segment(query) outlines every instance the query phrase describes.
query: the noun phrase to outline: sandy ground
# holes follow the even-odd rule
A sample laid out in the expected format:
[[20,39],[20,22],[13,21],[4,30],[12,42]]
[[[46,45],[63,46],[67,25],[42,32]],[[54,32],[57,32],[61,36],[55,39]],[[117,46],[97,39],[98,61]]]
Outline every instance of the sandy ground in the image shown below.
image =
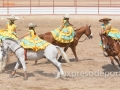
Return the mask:
[[[93,39],[89,40],[89,39],[83,42],[79,42],[77,46],[77,54],[79,58],[79,62],[76,62],[73,54],[71,50],[69,48],[67,52],[66,52],[72,64],[72,66],[70,66],[62,60],[62,65],[66,76],[63,80],[62,78],[56,80],[55,77],[56,72],[56,68],[50,63],[45,59],[43,59],[39,60],[37,65],[33,65],[35,60],[31,61],[26,61],[27,64],[28,80],[26,81],[23,80],[23,69],[19,68],[16,73],[15,78],[9,78],[9,76],[15,65],[16,60],[16,56],[10,56],[10,59],[4,71],[0,76],[0,90],[114,90],[119,90],[120,86],[119,82],[120,78],[119,72],[117,75],[116,71],[112,65],[111,66],[110,60],[108,57],[104,57],[102,53],[102,50],[99,45],[100,37],[99,38],[100,27],[101,23],[97,21],[105,16],[98,16],[76,15],[72,15],[70,21],[76,28],[79,28],[85,26],[86,24],[91,25],[91,29],[93,34]],[[30,22],[34,22],[39,26],[36,28],[37,34],[41,34],[52,30],[60,26],[60,25],[62,21],[62,15],[42,15],[40,16],[20,16],[20,19],[15,22],[18,26],[17,33],[19,37],[23,36],[24,34],[28,32],[28,30],[27,26]],[[107,16],[112,19],[111,23],[112,21],[113,26],[119,29],[120,29],[120,16]],[[0,16],[0,27],[1,29],[5,27],[5,23],[7,22],[6,16]],[[84,40],[85,36],[84,34],[80,40]]]

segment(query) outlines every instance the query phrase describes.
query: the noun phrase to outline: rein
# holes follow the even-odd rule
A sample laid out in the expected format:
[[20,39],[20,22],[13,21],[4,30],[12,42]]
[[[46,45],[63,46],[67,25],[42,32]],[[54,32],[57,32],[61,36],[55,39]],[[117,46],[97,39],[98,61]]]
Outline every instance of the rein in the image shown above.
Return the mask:
[[87,36],[84,40],[80,41],[76,40],[79,42],[85,42],[83,41],[87,40],[88,37]]
[[[116,44],[114,40],[114,44],[115,43],[113,46],[109,43],[110,41],[108,36],[107,39],[108,37],[108,45],[111,46],[112,46],[111,48],[113,52],[115,50],[113,49],[117,46],[117,42]],[[111,37],[110,36],[110,38],[111,38]]]
[[74,39],[78,41],[79,42],[85,42],[83,41],[88,40],[86,39],[92,36],[92,34],[89,36],[84,38],[83,40],[79,41],[80,37],[79,39],[75,37]]
[[[10,47],[6,44],[4,42],[5,45],[9,47],[8,51],[10,49],[15,53],[19,48],[20,50],[21,46],[17,48],[14,50],[11,48],[15,46],[15,43],[14,45]],[[4,47],[3,44],[2,47]]]
[[16,49],[15,49],[14,53],[19,49],[21,48],[21,46],[19,47]]

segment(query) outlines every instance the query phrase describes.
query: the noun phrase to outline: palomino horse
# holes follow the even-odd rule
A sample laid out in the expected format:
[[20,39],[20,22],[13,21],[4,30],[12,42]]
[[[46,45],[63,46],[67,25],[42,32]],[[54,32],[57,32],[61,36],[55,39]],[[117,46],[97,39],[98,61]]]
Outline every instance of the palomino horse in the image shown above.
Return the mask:
[[[76,30],[75,31],[76,34],[74,38],[74,41],[69,44],[67,43],[61,43],[55,40],[51,32],[48,32],[44,34],[38,35],[40,38],[45,40],[55,45],[57,45],[61,47],[65,47],[64,51],[66,51],[68,48],[69,46],[71,48],[76,60],[78,61],[79,60],[76,53],[76,45],[77,45],[79,40],[84,33],[89,39],[93,37],[92,36],[90,28],[91,26],[86,25],[85,27],[80,28]],[[35,65],[37,62],[36,60]]]
[[[43,58],[44,56],[54,64],[52,65],[55,65],[56,66],[58,71],[56,79],[57,78],[61,77],[60,76],[60,75],[64,75],[64,73],[62,69],[61,63],[57,61],[58,52],[56,48],[58,48],[62,54],[66,61],[66,62],[70,62],[67,57],[66,53],[58,46],[55,46],[51,44],[47,46],[45,50],[40,50],[36,52],[35,52],[32,50],[27,50],[27,54],[26,55],[27,55],[27,59],[30,60],[37,60]],[[6,56],[6,52],[7,53],[9,48],[14,52],[18,59],[18,60],[14,69],[14,71],[12,71],[11,77],[13,77],[15,75],[16,71],[18,68],[21,62],[24,72],[24,80],[28,79],[27,78],[27,73],[25,60],[25,56],[24,48],[21,47],[18,41],[13,40],[8,38],[8,39],[3,40],[2,43],[2,47],[1,45],[2,51],[0,51],[0,59],[1,59],[5,56]],[[0,60],[1,63],[2,60],[1,60]],[[0,69],[2,67],[1,65]]]
[[[114,61],[113,61],[115,58],[116,62],[117,62],[120,68],[120,62],[119,61],[120,60],[120,45],[119,42],[117,40],[112,39],[111,37],[105,34],[100,34],[101,40],[102,41],[102,46],[105,52],[106,51],[111,60],[111,62],[118,71],[118,68],[115,66]],[[118,56],[118,59],[115,56]],[[118,59],[119,59],[119,60]]]

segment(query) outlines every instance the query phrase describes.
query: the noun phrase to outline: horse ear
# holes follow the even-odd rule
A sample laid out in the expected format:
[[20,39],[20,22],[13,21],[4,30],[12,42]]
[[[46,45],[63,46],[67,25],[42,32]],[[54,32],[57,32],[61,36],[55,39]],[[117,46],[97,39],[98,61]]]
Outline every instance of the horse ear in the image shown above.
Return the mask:
[[91,26],[92,25],[89,25],[89,29]]

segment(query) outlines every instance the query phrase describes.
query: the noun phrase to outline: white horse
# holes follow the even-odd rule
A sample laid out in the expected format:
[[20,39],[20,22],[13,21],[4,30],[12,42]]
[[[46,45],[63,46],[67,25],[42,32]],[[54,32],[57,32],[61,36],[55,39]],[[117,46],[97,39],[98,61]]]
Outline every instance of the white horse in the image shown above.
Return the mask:
[[[64,75],[64,73],[60,62],[57,61],[58,52],[56,48],[58,48],[66,61],[67,62],[69,63],[70,62],[68,58],[67,57],[66,53],[58,46],[55,46],[51,44],[47,46],[45,50],[40,50],[36,52],[35,52],[32,50],[27,50],[27,59],[30,60],[37,60],[42,58],[45,57],[49,60],[57,67],[58,71],[56,78],[58,78],[61,76],[59,75]],[[21,63],[24,71],[24,80],[27,80],[28,76],[27,78],[27,73],[25,61],[25,57],[24,48],[20,46],[20,43],[18,41],[8,38],[4,40],[3,39],[1,48],[0,53],[0,62],[2,62],[3,57],[6,56],[7,52],[8,52],[8,48],[10,48],[15,54],[18,59],[18,60],[14,69],[12,72],[13,73],[9,76],[13,77],[15,75],[16,71],[20,65]],[[3,69],[2,65],[0,68],[1,69]]]

